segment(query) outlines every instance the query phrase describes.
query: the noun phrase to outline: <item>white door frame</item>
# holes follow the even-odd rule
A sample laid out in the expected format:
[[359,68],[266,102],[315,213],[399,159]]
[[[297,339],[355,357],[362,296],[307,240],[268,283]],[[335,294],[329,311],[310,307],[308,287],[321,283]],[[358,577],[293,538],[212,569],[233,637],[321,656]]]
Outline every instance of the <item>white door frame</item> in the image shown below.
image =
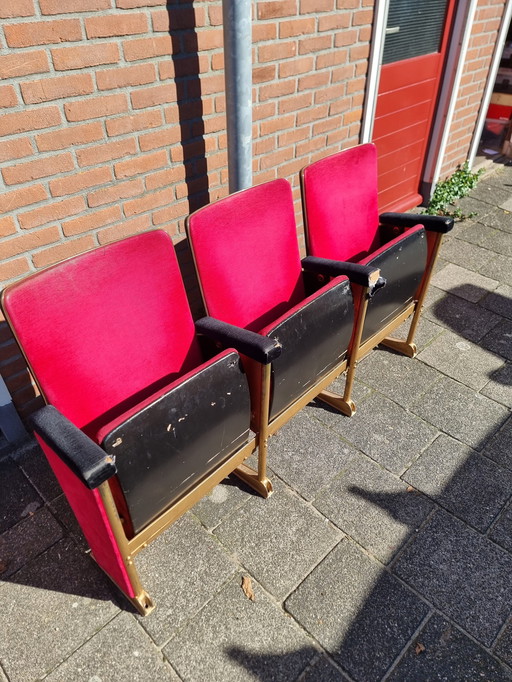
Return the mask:
[[366,143],[371,141],[373,136],[373,129],[380,77],[382,58],[389,5],[389,0],[375,0],[374,11],[374,17],[370,49],[369,62],[366,83],[366,89],[360,138],[361,143]]

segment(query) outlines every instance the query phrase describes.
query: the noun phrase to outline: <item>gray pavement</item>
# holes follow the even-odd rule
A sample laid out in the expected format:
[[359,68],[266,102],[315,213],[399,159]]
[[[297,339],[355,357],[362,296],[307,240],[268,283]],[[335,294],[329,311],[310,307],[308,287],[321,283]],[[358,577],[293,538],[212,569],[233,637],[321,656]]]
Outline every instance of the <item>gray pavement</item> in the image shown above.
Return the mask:
[[[499,166],[486,175],[461,207],[478,215],[457,225],[444,244],[417,338],[420,353],[412,360],[378,348],[360,363],[356,384],[357,412],[351,420],[313,402],[271,439],[269,460],[275,492],[267,501],[255,496],[235,480],[227,479],[139,555],[137,562],[143,582],[158,606],[147,618],[138,617],[91,560],[77,524],[37,446],[31,441],[16,449],[0,448],[0,682],[59,681],[113,682],[117,681],[266,682],[371,682],[512,681],[512,321],[512,167]],[[250,576],[256,600],[248,600],[241,588],[241,576]]]

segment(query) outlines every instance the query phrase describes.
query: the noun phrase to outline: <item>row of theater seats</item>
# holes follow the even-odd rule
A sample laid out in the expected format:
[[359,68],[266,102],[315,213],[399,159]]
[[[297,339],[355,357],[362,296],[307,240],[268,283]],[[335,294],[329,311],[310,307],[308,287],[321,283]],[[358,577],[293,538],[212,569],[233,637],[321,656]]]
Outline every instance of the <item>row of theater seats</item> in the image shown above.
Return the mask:
[[[281,178],[231,195],[195,212],[187,219],[187,232],[208,316],[193,322],[171,239],[162,230],[149,231],[74,257],[6,288],[2,297],[2,308],[47,404],[32,417],[34,431],[73,509],[97,562],[143,615],[154,607],[138,576],[133,559],[157,535],[232,471],[265,497],[273,490],[266,474],[267,438],[316,396],[350,417],[356,409],[350,394],[357,360],[381,341],[412,357],[415,352],[413,336],[442,234],[453,226],[449,218],[377,213],[376,152],[373,145],[361,145],[317,162],[302,170],[301,179],[308,257],[300,259],[292,191],[289,183]],[[389,333],[412,314],[412,322],[407,340],[389,339]],[[347,369],[344,396],[327,392],[327,386]],[[258,471],[248,468],[243,461],[257,450]]]

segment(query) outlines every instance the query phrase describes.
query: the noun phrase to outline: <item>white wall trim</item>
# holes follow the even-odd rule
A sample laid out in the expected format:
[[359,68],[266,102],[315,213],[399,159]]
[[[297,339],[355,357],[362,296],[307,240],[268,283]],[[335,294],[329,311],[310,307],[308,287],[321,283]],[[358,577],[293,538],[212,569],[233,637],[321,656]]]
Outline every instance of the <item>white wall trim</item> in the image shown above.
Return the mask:
[[471,145],[468,156],[469,167],[472,167],[476,156],[485,122],[486,115],[490,102],[506,38],[512,15],[512,0],[507,0],[502,18],[497,40],[481,105],[477,120]]
[[372,138],[380,76],[382,58],[389,5],[389,0],[376,0],[374,8],[374,18],[367,76],[366,81],[366,90],[360,138],[361,143],[369,142]]
[[[479,0],[465,0],[458,5],[453,28],[451,44],[448,52],[441,89],[423,176],[423,185],[422,189],[431,195],[440,176],[443,160],[447,145],[465,61],[477,6]],[[424,197],[427,201],[429,196]]]

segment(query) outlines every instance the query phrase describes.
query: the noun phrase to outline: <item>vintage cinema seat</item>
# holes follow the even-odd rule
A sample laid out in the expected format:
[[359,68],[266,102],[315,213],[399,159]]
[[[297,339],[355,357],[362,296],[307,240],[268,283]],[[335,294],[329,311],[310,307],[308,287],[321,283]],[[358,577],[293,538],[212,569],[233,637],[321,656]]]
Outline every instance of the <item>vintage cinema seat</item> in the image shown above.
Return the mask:
[[[453,228],[453,219],[435,216],[392,213],[383,213],[379,217],[377,199],[377,154],[374,144],[364,144],[340,152],[313,163],[301,171],[302,200],[308,254],[314,257],[348,261],[378,267],[386,281],[386,288],[369,303],[359,356],[361,357],[380,342],[411,357],[417,353],[414,338],[422,307],[443,235]],[[412,314],[412,318],[406,341],[387,336]]]
[[[294,205],[290,184],[282,178],[238,192],[200,209],[188,217],[186,226],[207,313],[239,328],[250,330],[277,342],[282,349],[282,354],[269,365],[257,367],[251,358],[243,358],[251,389],[253,429],[260,433],[262,443],[303,406],[317,396],[345,414],[351,415],[355,409],[351,396],[353,373],[350,364],[343,397],[326,391],[326,387],[347,367],[353,340],[357,349],[368,297],[383,284],[377,268],[327,263],[333,278],[325,276],[320,286],[314,277],[309,284],[304,274],[308,267],[308,258],[301,263],[296,229]],[[355,283],[360,301],[356,320],[349,278]],[[198,326],[208,325],[207,317]],[[214,322],[208,332],[213,333]]]
[[[238,466],[257,448],[254,436],[250,436],[250,396],[239,354],[231,348],[205,358],[194,326],[171,239],[164,231],[151,231],[93,250],[46,269],[4,289],[2,307],[47,404],[32,417],[36,436],[79,522],[96,561],[143,615],[153,608],[151,599],[142,586],[133,562],[134,556],[164,529]],[[280,353],[274,342],[246,332],[235,339],[246,354],[252,354],[254,361],[269,362]],[[258,474],[246,468],[241,472],[247,482],[267,496],[270,485],[261,461]],[[217,324],[226,346],[230,346],[229,329]]]

